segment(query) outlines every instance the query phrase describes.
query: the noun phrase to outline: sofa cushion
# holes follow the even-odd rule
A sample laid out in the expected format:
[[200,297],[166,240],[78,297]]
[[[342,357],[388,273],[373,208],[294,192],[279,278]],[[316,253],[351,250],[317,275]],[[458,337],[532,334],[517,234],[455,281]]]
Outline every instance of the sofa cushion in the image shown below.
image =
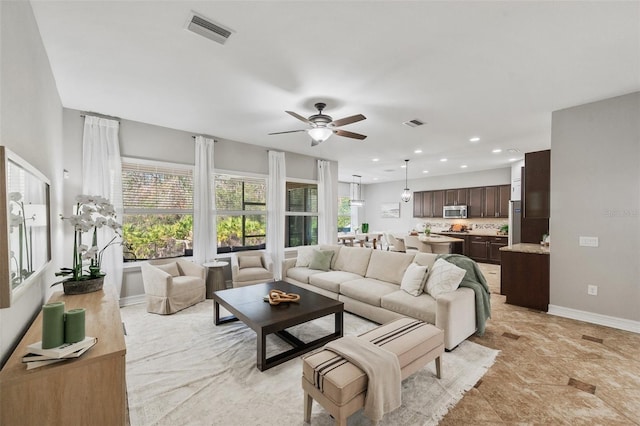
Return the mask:
[[436,307],[437,303],[435,299],[428,294],[424,293],[416,297],[412,296],[404,291],[399,290],[383,296],[381,303],[381,307],[394,312],[424,321],[434,325],[436,321]]
[[243,268],[239,270],[235,278],[236,281],[241,282],[257,280],[263,280],[268,281],[273,280],[273,273],[264,268],[260,267],[249,267],[247,268]]
[[317,248],[317,246],[301,246],[297,248],[297,254],[295,266],[298,267],[308,267],[313,254],[313,250]]
[[370,305],[380,307],[382,297],[388,294],[400,290],[397,285],[382,281],[370,278],[361,278],[350,281],[344,282],[340,285],[340,293],[343,295]]
[[430,272],[435,262],[438,255],[433,253],[430,253],[420,252],[415,254],[414,262],[420,265],[424,266],[428,266]]
[[365,277],[372,278],[387,282],[394,283],[399,285],[402,281],[405,271],[414,259],[415,254],[376,250],[373,250],[370,258],[366,272]]
[[172,276],[173,277],[179,277],[180,275],[179,268],[178,270],[177,262],[169,262],[171,263],[158,264],[154,264],[153,266],[166,272]]
[[336,264],[339,253],[342,247],[343,246],[337,245],[326,245],[324,244],[319,246],[315,248],[319,248],[321,250],[330,250],[334,252],[334,254],[331,261],[331,267],[329,267],[333,270],[336,270]]
[[334,269],[342,271],[349,272],[359,275],[361,277],[365,276],[371,255],[373,250],[369,248],[353,247],[342,247],[338,253],[338,257]]
[[421,266],[415,263],[411,263],[407,268],[405,272],[401,283],[400,288],[405,291],[411,295],[416,297],[420,295],[423,291],[426,280],[427,274],[427,266]]
[[435,298],[444,293],[455,291],[466,274],[465,270],[442,259],[438,259],[429,272],[426,284],[425,291]]
[[314,249],[309,265],[310,270],[311,269],[325,271],[329,271],[331,263],[332,256],[334,255],[334,252],[330,250],[320,250]]
[[322,273],[322,271],[310,269],[306,267],[294,267],[287,270],[287,276],[293,279],[303,283],[309,283],[309,276],[320,273]]
[[255,255],[257,256],[249,255],[237,256],[239,267],[240,269],[251,268],[261,268],[263,267],[261,255]]
[[360,278],[360,276],[349,272],[339,271],[330,271],[328,272],[322,272],[309,276],[309,283],[323,289],[338,293],[340,292],[341,284],[345,282]]

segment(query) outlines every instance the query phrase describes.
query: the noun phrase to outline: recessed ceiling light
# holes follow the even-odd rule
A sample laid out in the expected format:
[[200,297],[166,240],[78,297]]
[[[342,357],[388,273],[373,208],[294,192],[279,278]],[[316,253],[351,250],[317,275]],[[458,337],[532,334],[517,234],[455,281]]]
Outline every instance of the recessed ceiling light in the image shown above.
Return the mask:
[[374,162],[378,162],[379,160],[379,158],[373,158],[372,161]]
[[476,142],[480,141],[480,138],[478,137],[473,137],[468,140],[471,142]]
[[459,167],[463,168],[467,168],[469,166],[465,165],[462,165]]
[[422,150],[421,149],[417,149],[413,152],[417,154],[423,153],[422,152]]
[[427,170],[424,170],[421,172],[425,174],[428,173],[430,172]]
[[441,162],[445,162],[449,160],[446,158],[441,158],[440,160]]
[[498,153],[502,152],[502,149],[497,148],[497,149],[492,150],[492,153]]
[[373,180],[376,181],[379,179],[376,177],[374,177]]
[[511,158],[507,161],[512,162],[519,160],[516,158]]

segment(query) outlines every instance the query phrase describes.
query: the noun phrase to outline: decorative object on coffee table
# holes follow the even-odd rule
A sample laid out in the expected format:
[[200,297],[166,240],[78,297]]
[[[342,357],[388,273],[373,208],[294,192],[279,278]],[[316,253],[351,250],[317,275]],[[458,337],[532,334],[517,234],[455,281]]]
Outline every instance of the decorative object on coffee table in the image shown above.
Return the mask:
[[300,301],[300,295],[295,293],[287,293],[276,289],[272,289],[269,293],[269,297],[268,297],[270,305],[277,305],[281,303],[287,303],[294,302],[296,303]]
[[[76,199],[75,213],[68,217],[61,216],[63,220],[68,221],[74,228],[73,263],[72,268],[61,268],[60,272],[56,273],[56,276],[72,276],[67,279],[53,284],[53,286],[62,282],[65,294],[80,294],[92,292],[102,289],[105,274],[101,272],[101,263],[105,249],[114,244],[119,244],[121,225],[115,220],[116,216],[114,207],[106,198],[95,195],[78,195]],[[108,243],[100,249],[98,245],[98,229],[107,226],[115,232],[113,236]],[[92,243],[90,247],[82,243],[83,235],[88,232],[92,232]],[[86,261],[87,269],[83,270]]]

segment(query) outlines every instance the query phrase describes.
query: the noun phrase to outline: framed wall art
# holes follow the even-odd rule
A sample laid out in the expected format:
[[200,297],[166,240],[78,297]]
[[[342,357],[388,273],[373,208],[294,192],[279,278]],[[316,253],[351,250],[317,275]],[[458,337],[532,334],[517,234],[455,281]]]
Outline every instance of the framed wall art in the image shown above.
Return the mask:
[[381,217],[384,218],[399,218],[400,216],[400,205],[399,201],[394,203],[382,203],[381,206]]
[[13,299],[28,287],[51,260],[50,213],[50,181],[41,173],[27,162],[4,146],[0,146],[0,197],[3,201],[0,211],[0,243],[2,247],[0,259],[0,308],[9,307]]

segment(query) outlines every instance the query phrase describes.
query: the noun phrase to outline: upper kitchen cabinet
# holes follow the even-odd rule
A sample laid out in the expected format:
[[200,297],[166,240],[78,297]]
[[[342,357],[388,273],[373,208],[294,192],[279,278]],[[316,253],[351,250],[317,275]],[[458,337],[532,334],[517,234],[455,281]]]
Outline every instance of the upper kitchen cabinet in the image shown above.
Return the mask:
[[445,190],[439,190],[437,191],[432,191],[433,203],[432,217],[443,218],[443,208],[445,204]]
[[413,217],[424,217],[423,214],[423,196],[424,192],[414,192],[413,195]]
[[468,200],[468,188],[460,188],[456,189],[445,190],[445,205],[450,206],[467,205],[468,203],[467,198]]
[[476,187],[468,189],[468,196],[467,213],[469,218],[479,218],[483,217],[484,209],[485,187]]
[[525,153],[525,164],[523,180],[523,217],[530,219],[548,219],[550,215],[550,150]]

